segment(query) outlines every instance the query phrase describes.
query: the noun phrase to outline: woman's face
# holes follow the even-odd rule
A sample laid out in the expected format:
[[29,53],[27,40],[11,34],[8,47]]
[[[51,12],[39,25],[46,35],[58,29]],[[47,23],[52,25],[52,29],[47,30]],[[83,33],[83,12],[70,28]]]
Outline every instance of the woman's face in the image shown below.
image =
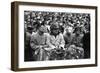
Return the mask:
[[45,27],[44,26],[40,26],[42,27],[38,27],[40,28],[38,29],[40,34],[42,35],[45,31]]
[[59,33],[59,29],[53,29],[52,32],[53,30],[53,34],[57,35]]

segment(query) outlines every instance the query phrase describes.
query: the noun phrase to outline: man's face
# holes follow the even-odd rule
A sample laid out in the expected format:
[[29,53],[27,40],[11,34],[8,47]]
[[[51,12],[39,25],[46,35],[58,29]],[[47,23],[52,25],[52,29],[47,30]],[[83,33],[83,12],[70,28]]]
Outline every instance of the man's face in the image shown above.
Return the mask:
[[29,30],[29,33],[32,33],[32,30]]
[[32,33],[32,28],[29,28],[27,29],[29,33]]
[[71,30],[66,29],[66,35],[70,36],[72,32]]
[[77,30],[76,35],[80,35],[80,31],[78,31]]
[[69,32],[67,32],[67,35],[70,36],[72,34]]

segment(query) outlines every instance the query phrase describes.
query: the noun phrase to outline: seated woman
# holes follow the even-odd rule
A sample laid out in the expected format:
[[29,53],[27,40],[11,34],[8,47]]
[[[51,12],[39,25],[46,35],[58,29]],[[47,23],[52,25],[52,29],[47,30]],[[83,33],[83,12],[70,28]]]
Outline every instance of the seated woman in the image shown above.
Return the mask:
[[72,42],[73,40],[73,44],[79,47],[82,47],[83,45],[82,41],[83,35],[82,31],[81,33],[81,29],[82,28],[79,27],[75,28],[74,32],[74,36]]
[[[64,48],[65,42],[63,36],[60,32],[58,23],[55,23],[50,26],[50,31],[51,31],[48,37],[47,38],[47,44],[49,47],[48,51],[55,50],[53,49],[59,50]],[[51,54],[53,58],[55,55]]]
[[37,26],[38,24],[37,32],[32,34],[30,42],[30,45],[33,50],[33,58],[37,61],[41,61],[45,60],[46,54],[44,48],[47,47],[46,42],[47,38],[47,34],[45,33],[46,29],[45,31],[45,26],[38,23]]

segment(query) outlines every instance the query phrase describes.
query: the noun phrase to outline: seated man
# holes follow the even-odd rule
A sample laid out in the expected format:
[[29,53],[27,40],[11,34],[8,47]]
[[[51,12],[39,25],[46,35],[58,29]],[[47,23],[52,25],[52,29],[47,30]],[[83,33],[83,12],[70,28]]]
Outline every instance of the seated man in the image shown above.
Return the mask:
[[74,33],[75,33],[73,37],[72,42],[68,49],[69,53],[70,53],[70,57],[74,59],[82,59],[84,56],[84,49],[82,48],[83,44],[82,41],[83,33],[82,35],[80,30],[81,30],[79,27],[75,29]]
[[31,25],[28,25],[26,29],[25,30],[25,35],[24,33],[25,38],[24,36],[25,41],[24,46],[25,44],[25,49],[24,52],[25,50],[24,59],[26,61],[32,61],[33,60],[32,57],[32,53],[30,45],[30,40],[32,32],[32,28],[33,29]]
[[78,27],[77,27],[74,32],[75,33],[73,39],[72,40],[72,44],[76,45],[78,47],[82,47],[83,45],[82,41],[83,35],[81,32],[81,29]]
[[65,33],[63,35],[65,42],[65,48],[67,48],[72,44],[72,40],[74,36],[72,33],[72,31],[67,28],[65,31]]
[[40,24],[36,24],[38,25],[37,32],[32,34],[30,42],[31,47],[33,50],[33,56],[35,59],[36,60],[40,61],[45,60],[46,53],[45,52],[44,48],[47,47],[46,42],[47,38],[47,34],[43,32],[45,32],[46,31],[44,26]]

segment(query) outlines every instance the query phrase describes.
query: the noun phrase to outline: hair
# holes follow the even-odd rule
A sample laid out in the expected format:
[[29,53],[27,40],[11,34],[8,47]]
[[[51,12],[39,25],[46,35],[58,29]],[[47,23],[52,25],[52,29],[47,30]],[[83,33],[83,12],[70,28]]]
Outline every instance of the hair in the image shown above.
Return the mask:
[[81,28],[80,27],[76,27],[73,32],[74,33],[78,32],[76,31],[81,31]]
[[58,35],[60,33],[60,29],[58,24],[54,23],[55,24],[51,24],[50,29],[51,32],[49,33],[52,35],[54,35],[53,30],[54,29],[58,27],[59,31],[58,30]]
[[59,26],[61,27],[59,28],[61,33],[64,33],[64,27],[63,26]]
[[34,22],[34,25],[32,26],[36,25],[36,26],[37,31],[41,26],[42,25],[38,22]]

